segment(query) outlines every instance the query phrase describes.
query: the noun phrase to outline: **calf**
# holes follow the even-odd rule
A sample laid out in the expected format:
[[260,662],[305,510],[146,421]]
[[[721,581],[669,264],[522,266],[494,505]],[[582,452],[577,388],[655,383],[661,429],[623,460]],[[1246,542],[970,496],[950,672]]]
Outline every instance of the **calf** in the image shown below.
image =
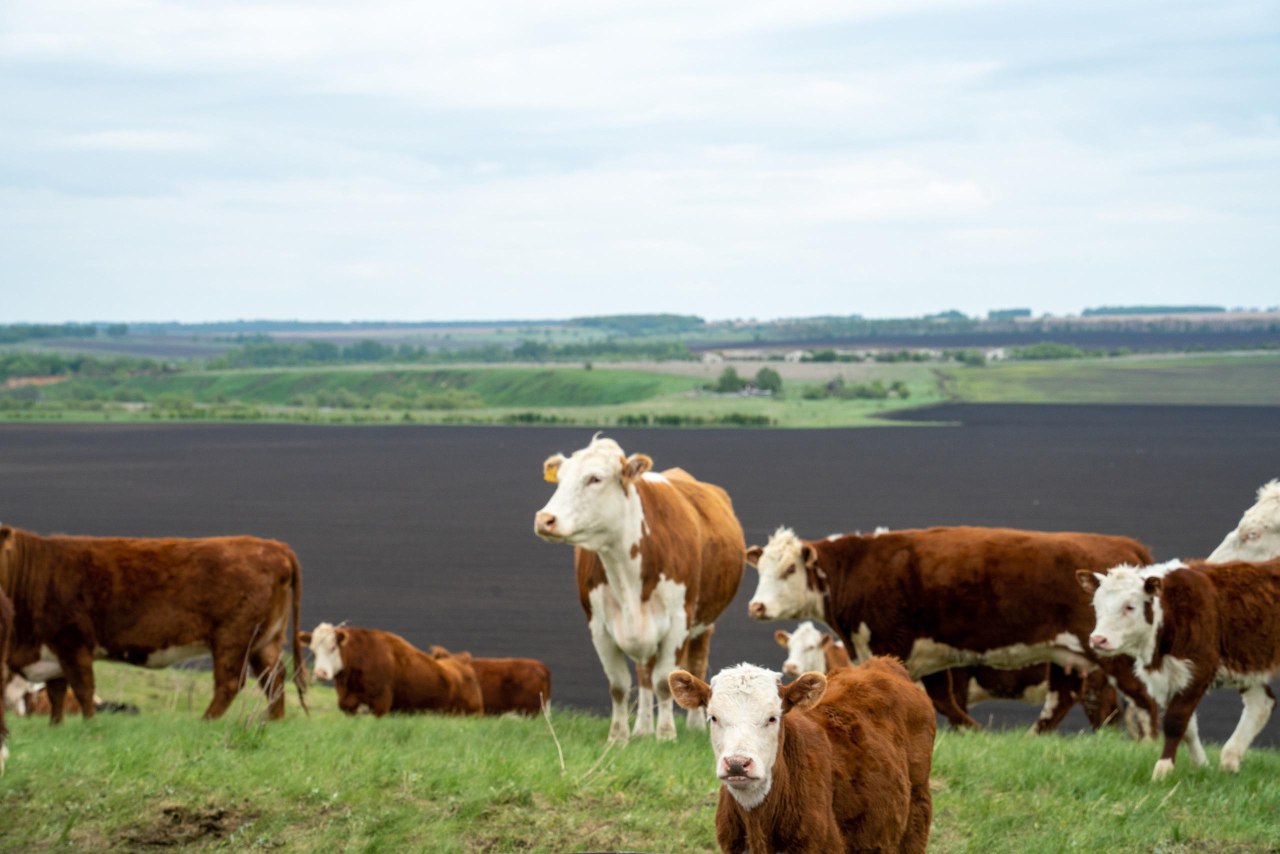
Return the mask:
[[308,644],[315,656],[314,676],[318,679],[333,680],[337,691],[339,708],[349,715],[366,708],[379,717],[391,712],[432,711],[457,714],[480,714],[483,710],[483,700],[470,657],[466,653],[437,660],[398,635],[380,630],[320,623],[312,632],[301,632],[302,643]]
[[[40,683],[33,683],[16,673],[12,673],[4,691],[4,703],[6,708],[21,717],[36,715],[48,715],[52,713],[52,706],[47,686]],[[99,713],[120,713],[139,714],[138,706],[131,704],[104,700],[95,694],[94,699],[95,711]],[[74,715],[80,713],[80,706],[73,693],[65,697],[64,713]]]
[[[797,625],[793,633],[778,629],[775,634],[776,642],[789,652],[782,669],[783,676],[797,676],[805,672],[821,672],[829,674],[836,668],[852,666],[852,661],[844,644],[829,633],[820,631],[811,620]],[[860,659],[867,657],[860,655]]]
[[777,673],[746,664],[724,670],[708,684],[684,670],[670,675],[672,694],[683,708],[707,710],[716,773],[722,784],[716,816],[716,836],[723,852],[821,852],[875,850],[925,852],[932,812],[929,778],[935,729],[934,715],[926,696],[913,684],[901,663],[891,658],[874,658],[860,666],[838,670],[830,676],[809,672],[783,687]]
[[1136,661],[1135,671],[1164,710],[1164,747],[1151,779],[1162,780],[1172,769],[1179,742],[1185,737],[1193,764],[1204,765],[1208,761],[1199,739],[1194,709],[1209,688],[1218,686],[1237,688],[1245,704],[1239,724],[1221,752],[1220,765],[1223,771],[1237,772],[1246,749],[1267,722],[1276,700],[1267,683],[1280,671],[1280,559],[1263,563],[1170,562],[1149,567],[1117,566],[1104,573],[1079,570],[1078,581],[1091,596],[1098,621],[1089,642],[1100,656],[1131,655]]
[[[539,714],[545,704],[549,704],[551,695],[551,674],[546,664],[536,659],[528,658],[486,658],[468,657],[481,691],[485,714],[501,714],[513,712],[529,715]],[[430,650],[433,657],[438,660],[454,657],[454,653],[441,646],[432,646]]]

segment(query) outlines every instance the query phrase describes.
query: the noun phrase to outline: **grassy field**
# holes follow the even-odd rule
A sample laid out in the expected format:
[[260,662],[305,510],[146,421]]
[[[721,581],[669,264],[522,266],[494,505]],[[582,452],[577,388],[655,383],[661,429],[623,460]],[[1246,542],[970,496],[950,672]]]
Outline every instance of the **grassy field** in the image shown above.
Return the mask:
[[[624,749],[606,750],[607,719],[557,708],[548,719],[346,718],[336,711],[332,690],[316,687],[309,719],[292,704],[284,723],[262,725],[260,694],[247,691],[223,720],[209,725],[197,719],[208,697],[208,674],[99,665],[100,694],[141,705],[141,716],[100,716],[89,723],[73,719],[57,730],[38,719],[11,720],[13,756],[0,786],[0,851],[268,849],[282,851],[714,851],[713,820],[716,788],[706,734],[681,732],[676,744],[637,739]],[[933,780],[935,813],[931,852],[1266,852],[1280,847],[1280,752],[1252,750],[1239,777],[1180,764],[1168,781],[1153,785],[1148,777],[1159,749],[1111,733],[1066,737],[942,732],[936,744]]]

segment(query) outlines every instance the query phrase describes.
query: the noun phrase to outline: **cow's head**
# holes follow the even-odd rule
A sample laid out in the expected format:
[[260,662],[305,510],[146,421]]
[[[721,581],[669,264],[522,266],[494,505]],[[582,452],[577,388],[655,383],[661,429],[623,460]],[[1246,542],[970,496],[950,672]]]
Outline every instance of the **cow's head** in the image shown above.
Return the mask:
[[314,675],[316,679],[327,680],[335,678],[344,668],[342,649],[348,638],[348,631],[344,628],[334,626],[328,623],[321,623],[310,633],[302,632],[299,637],[308,644],[314,655]]
[[1256,504],[1246,510],[1236,528],[1228,534],[1207,560],[1216,563],[1235,561],[1262,561],[1280,557],[1280,479],[1275,479],[1258,489]]
[[775,640],[789,652],[782,668],[783,676],[796,676],[808,671],[826,672],[825,646],[832,641],[829,633],[822,632],[810,621],[804,621],[791,633],[781,630],[775,631]]
[[823,618],[823,592],[812,582],[821,576],[822,571],[817,565],[817,553],[813,546],[797,537],[791,529],[779,528],[764,547],[754,546],[747,551],[747,562],[755,566],[759,573],[758,586],[748,606],[749,617],[760,620]]
[[1160,595],[1164,576],[1169,570],[1183,567],[1178,561],[1171,562],[1150,567],[1117,566],[1103,573],[1086,570],[1077,570],[1077,579],[1086,592],[1091,594],[1097,623],[1090,637],[1090,645],[1094,652],[1103,656],[1126,654],[1148,663],[1154,652],[1155,638],[1164,617]]
[[752,810],[763,801],[771,789],[774,769],[782,748],[784,715],[792,711],[810,708],[820,700],[826,688],[826,677],[820,673],[805,673],[787,686],[781,686],[778,673],[748,664],[742,664],[722,671],[707,684],[686,671],[676,670],[668,679],[675,701],[685,709],[705,708],[708,718],[711,742],[715,758],[715,774],[743,809]]
[[652,467],[652,459],[642,454],[625,455],[616,441],[596,436],[589,445],[567,458],[558,453],[544,462],[544,478],[557,485],[556,491],[543,509],[536,514],[534,532],[548,542],[561,542],[597,551],[627,531],[630,520],[638,538],[641,512],[638,496],[633,487],[634,482]]

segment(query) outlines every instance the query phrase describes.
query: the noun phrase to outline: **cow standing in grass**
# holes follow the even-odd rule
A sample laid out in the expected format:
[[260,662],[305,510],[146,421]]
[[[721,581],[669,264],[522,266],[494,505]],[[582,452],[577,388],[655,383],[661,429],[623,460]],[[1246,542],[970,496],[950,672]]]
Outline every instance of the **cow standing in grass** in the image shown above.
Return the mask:
[[1258,489],[1255,504],[1246,510],[1236,528],[1227,535],[1220,544],[1206,560],[1213,563],[1221,563],[1231,561],[1263,561],[1280,557],[1280,479],[1274,479]]
[[1244,753],[1266,723],[1277,701],[1267,682],[1280,673],[1280,560],[1263,563],[1170,562],[1146,567],[1118,566],[1105,572],[1078,571],[1077,578],[1091,598],[1097,621],[1089,642],[1101,656],[1131,655],[1136,661],[1137,674],[1163,709],[1164,749],[1151,778],[1158,781],[1172,771],[1178,745],[1185,737],[1193,765],[1207,764],[1194,713],[1203,695],[1212,687],[1230,687],[1241,691],[1244,707],[1240,721],[1222,751],[1219,765],[1224,771],[1237,772]]
[[[616,441],[598,437],[569,458],[557,453],[544,462],[544,478],[558,485],[552,498],[535,517],[535,533],[545,541],[575,545],[575,566],[581,604],[586,613],[592,640],[609,682],[612,708],[609,740],[624,742],[628,739],[628,702],[632,683],[627,660],[635,662],[639,686],[639,703],[634,733],[640,735],[654,732],[654,695],[657,699],[657,739],[666,740],[676,736],[667,677],[678,665],[700,677],[705,676],[714,621],[735,596],[744,566],[745,540],[727,492],[717,486],[700,482],[679,468],[651,473],[652,460],[644,454],[625,455]],[[701,709],[693,709],[687,719],[691,729],[705,726]]]

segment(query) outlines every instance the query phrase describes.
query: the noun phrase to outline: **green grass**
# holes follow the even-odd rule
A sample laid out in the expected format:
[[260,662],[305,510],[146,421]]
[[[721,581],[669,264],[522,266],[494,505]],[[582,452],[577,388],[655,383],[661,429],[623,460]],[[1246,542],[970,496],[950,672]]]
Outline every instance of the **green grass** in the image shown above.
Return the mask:
[[959,401],[982,403],[1047,403],[1241,405],[1280,405],[1280,353],[1269,352],[1247,355],[1206,355],[1154,356],[1035,362],[1003,362],[975,368],[952,366],[938,369],[948,394]]
[[[706,734],[681,732],[676,744],[637,739],[624,749],[605,750],[606,719],[559,709],[546,719],[341,716],[331,690],[315,687],[310,718],[292,705],[283,723],[261,725],[259,694],[248,690],[221,722],[198,721],[208,695],[208,674],[99,665],[100,694],[139,703],[144,714],[69,721],[57,729],[38,719],[11,719],[13,756],[0,788],[0,851],[266,849],[284,851],[714,851],[713,819],[717,789]],[[1280,847],[1280,752],[1260,749],[1250,752],[1238,777],[1188,766],[1184,755],[1170,779],[1157,785],[1148,780],[1158,746],[1131,742],[1118,733],[1071,736],[942,732],[936,743],[933,780],[935,813],[931,852],[1265,852]]]

